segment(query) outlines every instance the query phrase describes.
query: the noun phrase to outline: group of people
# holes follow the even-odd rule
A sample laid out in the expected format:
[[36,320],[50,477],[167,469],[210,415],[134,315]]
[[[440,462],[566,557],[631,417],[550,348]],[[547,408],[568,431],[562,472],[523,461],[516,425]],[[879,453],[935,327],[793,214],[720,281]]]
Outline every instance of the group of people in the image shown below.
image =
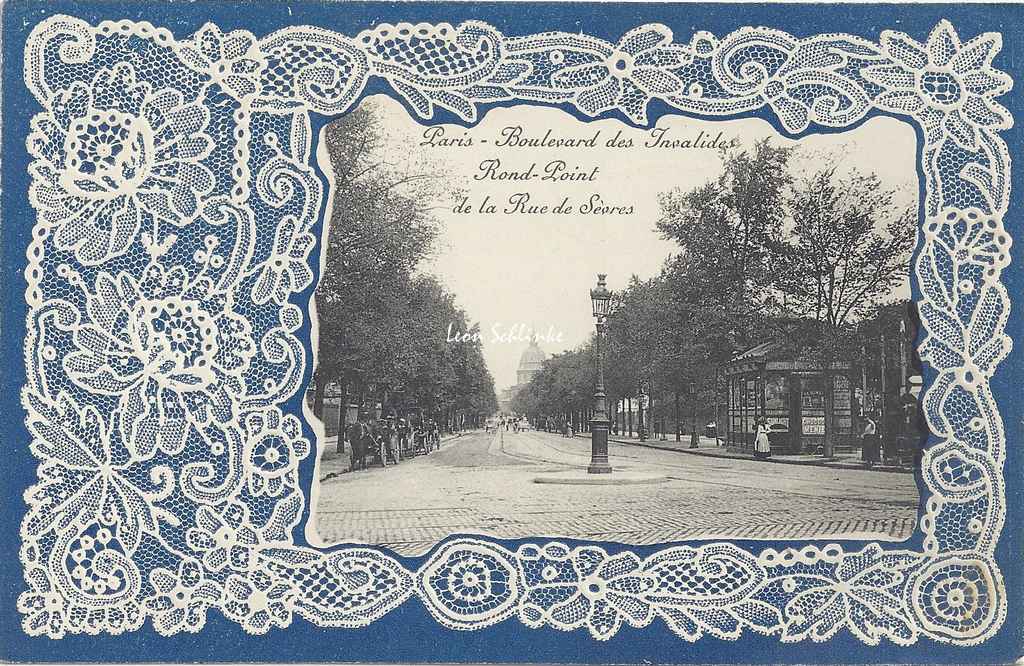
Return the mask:
[[348,426],[344,437],[349,443],[351,454],[351,470],[367,469],[368,465],[367,459],[372,456],[385,468],[389,463],[396,465],[404,458],[422,453],[426,454],[440,447],[440,428],[434,420],[425,420],[412,423],[404,418],[396,418],[393,414],[382,420],[372,419],[366,414],[360,414],[357,420]]
[[[869,467],[881,462],[882,456],[882,441],[879,433],[878,423],[881,417],[877,412],[869,412],[860,417],[859,435],[861,442],[861,456],[864,463]],[[757,422],[754,443],[754,456],[758,459],[770,458],[772,454],[769,436],[770,430],[763,416]],[[900,454],[896,446],[893,451],[888,454],[886,458],[897,458]],[[914,413],[908,419],[913,418]]]
[[515,418],[502,416],[495,420],[490,420],[485,423],[485,432],[490,432],[493,430],[498,430],[511,431],[517,433],[521,430],[521,425],[520,420]]
[[928,429],[923,410],[916,396],[906,393],[898,400],[891,400],[883,411],[879,408],[871,411],[867,411],[861,416],[858,428],[862,444],[862,459],[869,467],[882,462],[904,464],[911,463],[916,466],[920,464],[922,453],[922,446],[926,440]]
[[551,433],[557,432],[566,437],[571,437],[575,436],[576,432],[573,424],[570,420],[562,418],[557,419],[549,416],[544,420],[544,430]]
[[[874,415],[864,415],[863,422],[863,431],[861,435],[865,460],[869,466],[878,462],[878,456],[879,442],[876,423]],[[754,455],[756,459],[765,459],[771,457],[772,453],[769,435],[770,429],[765,418],[761,417],[757,421],[754,442]]]

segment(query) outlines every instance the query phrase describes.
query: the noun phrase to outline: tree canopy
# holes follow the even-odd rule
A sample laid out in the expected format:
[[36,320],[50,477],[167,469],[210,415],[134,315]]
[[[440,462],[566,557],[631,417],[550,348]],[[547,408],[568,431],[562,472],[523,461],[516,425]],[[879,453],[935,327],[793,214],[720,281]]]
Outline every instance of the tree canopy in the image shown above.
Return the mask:
[[454,298],[435,278],[422,273],[420,268],[433,253],[440,229],[424,204],[444,181],[428,169],[412,173],[389,164],[379,157],[384,131],[373,111],[363,105],[325,128],[324,138],[333,174],[332,206],[321,277],[315,296],[319,326],[319,338],[315,382],[318,407],[327,384],[335,381],[345,393],[394,403],[400,398],[405,407],[490,414],[497,406],[492,377],[486,367],[479,342],[447,343],[449,325],[458,330],[472,330],[473,326]]
[[[724,386],[716,380],[716,369],[743,350],[763,342],[781,339],[801,353],[850,353],[861,345],[855,340],[863,322],[876,316],[909,274],[909,262],[916,238],[916,208],[896,205],[899,197],[876,177],[840,167],[841,155],[813,160],[818,167],[812,170],[795,164],[796,150],[764,140],[749,148],[722,152],[723,172],[705,184],[689,190],[676,189],[659,194],[660,216],[654,225],[657,232],[677,246],[656,276],[643,281],[635,276],[614,297],[618,307],[608,320],[605,354],[606,388],[611,400],[635,396],[640,378],[651,382],[655,404],[695,390],[704,415]],[[593,352],[593,340],[575,351],[551,358],[516,403],[526,413],[565,413],[591,405],[592,375],[567,373],[564,368]],[[587,397],[573,404],[566,395],[571,388]]]

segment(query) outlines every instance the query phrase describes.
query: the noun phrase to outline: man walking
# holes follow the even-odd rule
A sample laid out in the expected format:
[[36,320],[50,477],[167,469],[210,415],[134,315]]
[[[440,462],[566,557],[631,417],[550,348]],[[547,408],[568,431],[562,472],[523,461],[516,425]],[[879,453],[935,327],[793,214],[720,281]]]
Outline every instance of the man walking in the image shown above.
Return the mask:
[[399,418],[397,426],[398,445],[399,455],[409,454],[409,441],[410,429],[408,421],[404,418]]
[[366,413],[360,412],[356,421],[349,425],[348,432],[348,437],[350,444],[351,458],[350,469],[354,471],[361,468],[365,470],[367,466],[366,459],[369,432],[366,421],[367,417]]
[[384,447],[384,455],[387,455],[396,465],[399,463],[400,457],[398,446],[398,434],[393,415],[389,415],[382,427],[381,435]]

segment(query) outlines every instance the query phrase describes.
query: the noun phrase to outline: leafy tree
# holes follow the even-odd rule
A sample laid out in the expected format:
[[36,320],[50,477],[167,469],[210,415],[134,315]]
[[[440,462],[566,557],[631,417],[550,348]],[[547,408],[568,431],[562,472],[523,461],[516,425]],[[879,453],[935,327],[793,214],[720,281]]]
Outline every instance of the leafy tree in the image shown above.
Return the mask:
[[809,317],[831,329],[842,329],[866,314],[907,277],[907,264],[916,239],[915,211],[909,208],[898,210],[893,205],[894,191],[883,189],[877,176],[852,173],[844,177],[837,176],[835,166],[816,172],[792,192],[788,208],[792,211],[793,228],[780,249],[789,269],[777,275],[776,288],[784,295],[787,308],[799,316]]
[[381,156],[384,129],[371,107],[364,105],[325,127],[324,140],[330,157],[333,180],[332,201],[322,273],[315,297],[319,324],[318,356],[314,379],[314,413],[321,415],[326,384],[335,380],[342,389],[342,404],[347,404],[349,390],[357,391],[361,403],[370,388],[374,398],[394,402],[398,399],[433,410],[486,409],[497,400],[479,345],[445,343],[449,323],[467,331],[467,317],[455,304],[455,299],[433,278],[419,274],[419,266],[432,254],[439,231],[437,222],[422,202],[436,199],[443,182],[428,164],[415,172],[390,165]]
[[[661,353],[659,385],[669,392],[671,401],[678,420],[680,393],[704,405],[715,403],[724,390],[715,368],[729,361],[736,352],[775,334],[775,318],[779,312],[779,300],[773,284],[779,271],[780,243],[787,220],[787,195],[794,180],[789,167],[794,149],[775,145],[766,139],[755,144],[752,149],[722,153],[723,173],[715,179],[690,191],[674,190],[660,195],[661,216],[655,226],[664,238],[674,241],[680,250],[668,259],[659,275],[662,324],[668,332]],[[696,386],[697,395],[689,396],[690,385]]]
[[[907,279],[907,268],[916,238],[915,214],[912,208],[900,209],[893,205],[895,191],[884,189],[877,176],[852,172],[840,176],[834,166],[816,172],[795,186],[787,205],[792,217],[792,228],[778,250],[789,267],[777,275],[775,287],[783,296],[787,309],[796,316],[814,321],[814,339],[807,345],[816,348],[826,375],[826,387],[832,387],[832,365],[837,357],[855,354],[850,344],[854,323],[868,314],[902,282]],[[832,455],[834,436],[831,419],[825,418],[825,456]],[[826,415],[831,415],[832,390],[825,390]]]
[[[794,150],[764,140],[749,150],[723,152],[723,174],[691,191],[673,190],[660,195],[661,216],[655,225],[660,234],[678,245],[679,251],[668,258],[657,276],[646,281],[633,277],[625,289],[614,295],[618,310],[609,318],[605,354],[605,376],[609,403],[636,395],[638,379],[652,380],[656,405],[675,402],[695,384],[699,403],[719,402],[725,388],[716,370],[743,349],[771,339],[782,339],[798,353],[817,354],[830,386],[834,358],[853,358],[850,337],[858,322],[872,312],[905,277],[915,238],[914,210],[895,207],[896,193],[883,188],[876,175],[842,174],[833,165],[806,176],[796,172],[791,159]],[[549,415],[579,402],[584,380],[572,368],[583,353],[593,354],[593,344],[549,359],[531,384],[517,396],[517,410]],[[826,420],[826,453],[831,454],[834,427]],[[831,414],[832,391],[826,391],[826,413]]]
[[683,292],[694,302],[713,308],[723,316],[730,315],[749,321],[769,310],[773,304],[770,287],[774,276],[776,250],[786,216],[786,193],[793,179],[787,168],[793,149],[774,145],[767,138],[755,144],[754,149],[723,153],[724,168],[722,174],[712,182],[687,192],[676,189],[660,195],[661,217],[655,226],[663,237],[678,243],[679,251],[671,260],[669,270],[687,283]]

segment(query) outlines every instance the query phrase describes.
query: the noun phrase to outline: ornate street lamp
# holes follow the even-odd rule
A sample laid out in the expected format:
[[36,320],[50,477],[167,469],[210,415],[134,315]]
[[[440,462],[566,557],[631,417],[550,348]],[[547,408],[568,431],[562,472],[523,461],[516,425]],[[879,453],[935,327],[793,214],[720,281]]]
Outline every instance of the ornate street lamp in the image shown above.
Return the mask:
[[597,384],[594,396],[594,415],[590,422],[591,428],[591,459],[588,469],[588,474],[604,474],[613,472],[608,460],[608,442],[609,420],[607,414],[601,347],[601,339],[604,333],[611,305],[611,294],[605,285],[606,274],[598,274],[597,287],[590,290],[593,315],[596,319],[597,334],[595,343],[597,368]]

